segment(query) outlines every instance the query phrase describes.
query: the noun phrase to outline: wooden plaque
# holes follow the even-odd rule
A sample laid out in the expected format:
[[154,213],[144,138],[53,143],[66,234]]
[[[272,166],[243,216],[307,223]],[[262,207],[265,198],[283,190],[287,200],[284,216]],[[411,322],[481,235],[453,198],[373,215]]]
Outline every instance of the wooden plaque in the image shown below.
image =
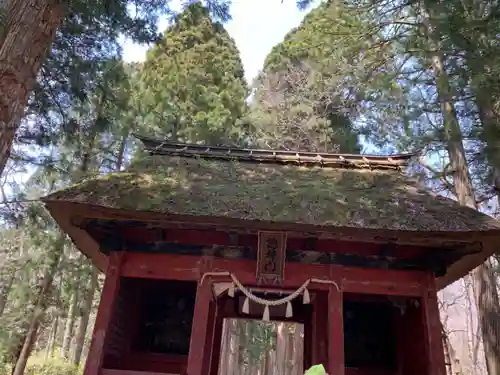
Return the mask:
[[284,277],[284,271],[286,255],[286,234],[281,232],[264,232],[260,231],[258,235],[258,246],[257,263],[256,278],[258,284],[282,284]]

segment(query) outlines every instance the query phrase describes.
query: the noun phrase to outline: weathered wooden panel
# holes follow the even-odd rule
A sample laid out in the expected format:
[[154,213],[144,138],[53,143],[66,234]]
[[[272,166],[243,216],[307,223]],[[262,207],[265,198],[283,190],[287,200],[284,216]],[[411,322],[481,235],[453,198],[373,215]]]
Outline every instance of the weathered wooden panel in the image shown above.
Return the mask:
[[[419,271],[404,271],[354,268],[320,264],[310,264],[286,263],[285,278],[283,282],[283,288],[297,288],[310,278],[327,279],[334,280],[347,293],[358,293],[392,295],[421,296],[422,288],[426,281],[427,273]],[[195,281],[199,279],[200,257],[186,255],[126,253],[123,268],[123,274],[130,277]],[[236,259],[223,259],[215,258],[211,264],[214,269],[233,272],[242,283],[247,286],[257,286],[255,271],[255,261]],[[328,290],[328,284],[319,284],[311,283],[309,290]]]
[[122,253],[113,253],[110,257],[109,265],[106,274],[106,279],[102,293],[98,313],[96,319],[92,340],[84,371],[84,375],[95,375],[99,374],[105,358],[105,348],[108,338],[108,329],[112,321],[115,307],[116,297],[119,292],[121,281],[121,275]]
[[119,291],[115,299],[114,311],[108,329],[106,343],[104,349],[104,367],[114,366],[114,364],[118,363],[124,356],[126,354],[129,335],[131,327],[127,326],[128,321],[127,317],[131,310],[128,306],[133,306],[133,285],[127,280],[122,280]]

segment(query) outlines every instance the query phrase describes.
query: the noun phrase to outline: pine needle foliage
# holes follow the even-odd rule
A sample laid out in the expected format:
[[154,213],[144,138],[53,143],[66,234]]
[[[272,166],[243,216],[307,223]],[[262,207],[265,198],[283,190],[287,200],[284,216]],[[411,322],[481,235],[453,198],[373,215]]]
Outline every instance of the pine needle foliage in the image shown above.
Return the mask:
[[142,122],[143,129],[149,134],[155,134],[170,140],[192,143],[197,142],[212,144],[235,144],[243,137],[238,121],[244,114],[247,91],[242,65],[235,42],[220,23],[213,21],[208,8],[197,3],[191,5],[183,12],[176,17],[175,21],[166,31],[161,41],[150,50],[142,70],[138,89],[140,101],[136,103]]

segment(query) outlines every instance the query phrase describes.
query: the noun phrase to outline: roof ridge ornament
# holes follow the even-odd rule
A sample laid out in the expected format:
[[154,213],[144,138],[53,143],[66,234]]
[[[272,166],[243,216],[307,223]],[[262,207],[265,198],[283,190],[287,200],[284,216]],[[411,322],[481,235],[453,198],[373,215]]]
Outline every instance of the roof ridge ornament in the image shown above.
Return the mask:
[[370,155],[310,152],[295,150],[250,149],[233,147],[190,144],[169,142],[143,136],[136,134],[132,134],[142,142],[147,152],[152,155],[166,155],[186,157],[194,157],[231,160],[238,161],[248,161],[264,163],[285,164],[303,165],[329,167],[342,167],[364,169],[379,169],[400,170],[409,164],[410,160],[419,155],[420,151],[411,153],[387,155]]

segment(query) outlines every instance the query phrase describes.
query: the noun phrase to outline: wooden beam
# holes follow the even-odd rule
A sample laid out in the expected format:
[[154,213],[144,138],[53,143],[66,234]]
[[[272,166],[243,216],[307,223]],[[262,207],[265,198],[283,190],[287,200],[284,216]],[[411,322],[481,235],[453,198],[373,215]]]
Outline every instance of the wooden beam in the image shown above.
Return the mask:
[[434,275],[428,275],[428,282],[422,297],[423,310],[425,319],[425,325],[427,340],[428,372],[429,375],[446,375],[446,369],[443,344],[441,331],[442,325],[440,318],[435,280]]
[[120,220],[127,221],[136,220],[146,222],[150,225],[167,225],[171,227],[175,225],[182,228],[195,228],[219,230],[255,232],[261,230],[287,231],[287,235],[295,236],[299,233],[308,234],[313,234],[319,238],[326,238],[350,241],[376,243],[384,244],[389,242],[401,245],[405,244],[414,246],[451,247],[459,246],[470,242],[497,238],[500,233],[500,229],[487,231],[442,232],[428,231],[421,232],[407,231],[398,231],[383,229],[327,226],[321,226],[309,224],[287,223],[263,221],[252,221],[225,217],[199,216],[171,214],[167,214],[160,212],[130,210],[106,207],[92,204],[53,200],[49,198],[43,200],[47,204],[56,202],[60,207],[84,218],[89,218],[107,220]]
[[71,209],[62,202],[54,202],[49,202],[45,205],[47,209],[54,218],[63,231],[67,233],[78,249],[86,256],[91,259],[94,265],[101,271],[106,271],[108,264],[108,257],[99,251],[99,245],[88,232],[72,224],[72,216],[76,212],[72,209],[79,206],[71,206]]
[[398,296],[417,297],[421,295],[421,285],[417,283],[405,282],[398,283],[397,279],[393,280],[373,281],[367,278],[367,281],[348,280],[344,280],[343,284],[345,293],[369,294],[380,295]]
[[130,353],[121,359],[118,366],[121,370],[126,369],[132,371],[137,371],[147,373],[162,373],[185,374],[188,357],[188,355],[173,355],[156,353],[132,351]]
[[406,271],[386,270],[372,269],[350,268],[346,267],[342,269],[342,287],[344,293],[376,294],[383,295],[418,296],[421,296],[422,286],[425,282],[427,273],[420,271]]
[[[330,265],[312,264],[286,263],[285,270],[284,288],[295,289],[301,285],[309,278],[331,279],[330,269],[345,293],[386,294],[390,295],[421,296],[422,286],[426,279],[426,273],[418,271],[379,270],[343,267]],[[122,270],[124,276],[130,277],[192,281],[198,280],[200,272],[199,257],[186,255],[154,254],[126,253]],[[255,269],[255,261],[236,259],[226,259],[214,258],[212,264],[213,269],[232,272],[246,286],[256,286]],[[312,283],[308,289],[312,290],[329,290],[328,285]]]
[[103,369],[100,373],[100,375],[177,375],[179,374],[153,372],[145,371],[135,371],[127,370],[107,369]]
[[83,375],[99,375],[102,367],[104,355],[104,351],[111,321],[116,303],[116,298],[118,294],[120,286],[120,270],[124,253],[119,252],[115,252],[110,255],[109,265],[106,273],[106,277],[96,318],[91,344]]
[[[257,233],[252,234],[238,231],[207,229],[185,229],[165,227],[161,225],[152,225],[146,222],[136,221],[130,221],[126,222],[109,220],[89,219],[82,222],[82,229],[86,229],[90,233],[97,238],[109,238],[110,232],[115,236],[118,232],[123,240],[146,245],[150,243],[172,243],[186,245],[205,245],[209,247],[214,245],[223,246],[235,246],[248,247],[256,250],[258,239]],[[403,259],[416,257],[427,252],[430,248],[423,246],[401,245],[393,243],[379,243],[356,241],[348,241],[330,238],[319,238],[313,234],[287,233],[287,252],[305,250],[327,253],[362,255],[384,255],[390,257]]]
[[210,305],[213,298],[211,279],[205,279],[203,283],[198,284],[192,327],[188,361],[187,368],[187,375],[206,375],[209,370],[209,364],[207,364],[206,357],[211,355],[208,338],[211,334],[212,326],[215,323],[210,318]]
[[[243,259],[255,260],[257,256],[257,235],[223,230],[179,229],[148,226],[148,222],[134,221],[121,222],[121,221],[91,219],[82,221],[80,225],[99,243],[101,252],[106,254],[119,248],[130,252],[179,254],[197,256],[210,254],[218,258]],[[333,264],[348,267],[373,268],[378,269],[435,271],[437,277],[446,271],[446,266],[462,256],[465,250],[435,249],[419,246],[398,245],[394,243],[385,244],[324,239],[297,234],[287,239],[286,252],[286,261],[292,263],[312,264],[316,263]]]

